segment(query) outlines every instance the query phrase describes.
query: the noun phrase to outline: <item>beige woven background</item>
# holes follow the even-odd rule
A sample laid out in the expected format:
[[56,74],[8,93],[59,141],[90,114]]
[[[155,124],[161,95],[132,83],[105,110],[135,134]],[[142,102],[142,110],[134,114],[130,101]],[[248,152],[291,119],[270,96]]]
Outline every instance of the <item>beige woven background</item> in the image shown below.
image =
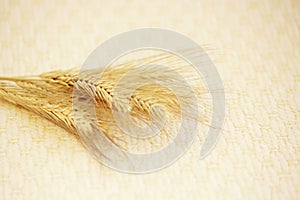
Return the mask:
[[227,91],[227,117],[223,134],[213,152],[204,160],[198,160],[201,143],[197,139],[188,153],[172,166],[156,173],[144,175],[131,175],[119,173],[105,167],[94,160],[76,139],[53,124],[27,111],[0,100],[0,199],[182,199],[300,199],[300,84],[300,0],[290,1],[248,1],[232,0],[190,1],[154,0],[146,2],[138,1],[40,1],[0,1],[0,75],[23,75],[36,74],[55,69],[64,69],[80,65],[95,47],[113,35],[139,27],[157,27],[173,29],[188,36],[200,44],[206,44],[219,50],[211,55],[215,61]]

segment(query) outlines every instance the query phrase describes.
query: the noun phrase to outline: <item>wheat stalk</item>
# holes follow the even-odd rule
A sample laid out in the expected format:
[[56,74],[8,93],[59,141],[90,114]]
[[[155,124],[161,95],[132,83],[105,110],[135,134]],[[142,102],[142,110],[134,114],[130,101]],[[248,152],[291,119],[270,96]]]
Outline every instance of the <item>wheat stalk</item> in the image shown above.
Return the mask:
[[[77,69],[54,71],[35,76],[19,77],[0,77],[0,97],[14,104],[19,105],[51,121],[75,135],[78,135],[74,118],[74,113],[72,105],[73,91],[75,87],[81,91],[85,95],[92,99],[96,106],[97,122],[100,126],[103,132],[114,142],[114,135],[110,132],[114,129],[115,123],[112,113],[113,108],[118,112],[128,112],[140,123],[149,124],[150,116],[154,116],[155,120],[160,121],[162,116],[160,111],[154,105],[163,105],[169,115],[180,115],[180,106],[175,95],[169,90],[154,84],[141,87],[127,99],[115,98],[115,87],[121,78],[132,70],[137,69],[135,74],[130,77],[133,81],[132,83],[127,83],[119,86],[125,91],[134,85],[140,79],[167,80],[181,91],[180,95],[186,100],[182,103],[189,107],[189,98],[191,94],[185,93],[185,88],[181,88],[180,82],[171,74],[169,70],[159,71],[154,67],[143,68],[141,72],[138,67],[147,64],[154,64],[159,60],[160,64],[169,65],[173,65],[175,70],[181,73],[185,73],[183,66],[178,66],[179,58],[164,53],[126,62],[116,65],[108,67],[105,71],[91,70],[80,71]],[[146,70],[150,77],[142,77]],[[102,77],[98,79],[99,73],[102,73]],[[191,79],[191,75],[186,73],[187,77]],[[129,105],[125,102],[129,100]]]

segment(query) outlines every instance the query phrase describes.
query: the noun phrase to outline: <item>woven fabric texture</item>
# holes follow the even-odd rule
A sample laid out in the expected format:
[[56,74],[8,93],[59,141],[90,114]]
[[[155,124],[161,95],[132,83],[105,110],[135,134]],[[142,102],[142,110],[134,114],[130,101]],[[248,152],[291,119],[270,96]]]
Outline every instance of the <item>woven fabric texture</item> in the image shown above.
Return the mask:
[[81,65],[92,50],[115,34],[141,27],[156,27],[172,29],[191,38],[201,45],[207,45],[217,50],[209,54],[215,63],[222,78],[226,92],[226,120],[223,133],[216,147],[206,159],[199,161],[200,149],[204,138],[200,135],[189,151],[173,165],[158,172],[144,175],[132,175],[116,172],[97,162],[84,148],[78,140],[64,130],[32,113],[4,101],[0,101],[0,199],[6,200],[21,199],[185,199],[300,199],[300,66],[300,1],[261,0],[193,1],[154,0],[146,2],[136,0],[128,1],[68,1],[62,0],[44,1],[38,0],[26,1],[20,0],[14,1],[0,0],[0,76],[31,75],[57,69],[65,69]]

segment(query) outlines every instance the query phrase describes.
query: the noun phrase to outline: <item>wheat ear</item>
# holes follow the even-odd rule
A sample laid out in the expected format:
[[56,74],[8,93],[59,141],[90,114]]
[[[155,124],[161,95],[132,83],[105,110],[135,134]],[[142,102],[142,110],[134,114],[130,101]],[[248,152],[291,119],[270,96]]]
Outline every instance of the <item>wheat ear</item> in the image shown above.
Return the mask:
[[[175,95],[169,90],[154,84],[145,86],[140,88],[126,100],[130,102],[128,105],[124,99],[115,97],[114,89],[119,80],[131,70],[136,69],[137,74],[133,74],[131,78],[136,81],[145,78],[156,80],[167,80],[180,90],[180,94],[185,101],[181,102],[187,106],[190,104],[189,100],[190,94],[186,93],[184,88],[181,89],[180,83],[172,74],[169,70],[159,71],[154,67],[143,68],[139,70],[140,66],[146,64],[154,64],[159,60],[160,64],[169,65],[173,65],[178,72],[184,73],[183,67],[177,66],[180,58],[171,56],[165,53],[121,63],[113,66],[109,66],[105,71],[101,71],[102,76],[99,80],[96,75],[100,73],[98,70],[90,70],[80,71],[77,69],[54,71],[35,76],[19,77],[0,77],[0,97],[14,104],[19,105],[51,121],[75,135],[78,135],[74,119],[72,102],[74,86],[86,95],[92,98],[96,106],[97,118],[97,122],[108,137],[111,136],[111,127],[115,125],[111,109],[115,109],[119,112],[128,112],[136,119],[146,124],[149,123],[151,113],[159,122],[161,115],[161,110],[157,110],[155,105],[163,105],[170,115],[180,115],[180,106]],[[126,91],[127,88],[131,87],[136,83],[132,82],[120,86]],[[149,74],[153,74],[149,77],[142,77],[145,71]],[[193,77],[187,74],[188,78]]]

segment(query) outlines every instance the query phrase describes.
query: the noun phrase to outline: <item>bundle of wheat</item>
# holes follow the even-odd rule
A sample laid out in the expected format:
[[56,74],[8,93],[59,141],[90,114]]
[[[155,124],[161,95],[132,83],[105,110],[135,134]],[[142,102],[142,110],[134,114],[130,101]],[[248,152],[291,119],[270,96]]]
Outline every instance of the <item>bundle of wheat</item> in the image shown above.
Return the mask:
[[[180,63],[181,58],[165,53],[164,53],[124,62],[119,64],[108,66],[105,70],[93,69],[81,71],[77,68],[68,70],[54,71],[35,76],[19,77],[0,77],[0,97],[14,104],[19,105],[44,117],[78,137],[78,127],[75,122],[74,115],[74,108],[73,103],[76,98],[84,107],[89,100],[94,104],[97,118],[95,125],[100,127],[104,134],[116,145],[121,146],[122,141],[126,140],[123,131],[118,126],[115,121],[114,112],[125,113],[129,113],[133,122],[141,127],[149,125],[151,121],[157,122],[156,126],[161,126],[164,120],[171,121],[175,119],[180,119],[181,111],[180,107],[184,106],[188,108],[191,104],[191,94],[182,84],[181,79],[174,75],[173,71],[185,76],[187,81],[192,82],[200,77],[194,77],[191,72]],[[161,135],[165,135],[165,143],[168,143],[176,133],[171,133],[167,126],[160,129]],[[175,95],[170,88],[160,86],[160,82],[165,82],[178,91]],[[165,65],[173,67],[172,69],[157,67],[157,61],[161,65]],[[157,138],[148,138],[148,142],[153,143],[157,143]],[[194,114],[190,113],[189,117],[194,120],[200,120],[195,118]],[[142,84],[146,80],[151,84],[137,85],[141,82]],[[88,109],[82,109],[81,112],[92,112]],[[131,81],[121,81],[124,76]],[[86,113],[82,113],[82,117],[89,117]],[[121,88],[117,95],[116,87]],[[135,88],[134,93],[126,92],[131,90]],[[74,88],[81,92],[74,93]],[[128,150],[128,145],[123,146],[123,148]],[[135,137],[135,143],[140,139]],[[96,127],[88,125],[86,128]],[[179,104],[178,98],[182,99]],[[206,121],[203,117],[201,121]],[[162,145],[161,138],[159,144]]]

